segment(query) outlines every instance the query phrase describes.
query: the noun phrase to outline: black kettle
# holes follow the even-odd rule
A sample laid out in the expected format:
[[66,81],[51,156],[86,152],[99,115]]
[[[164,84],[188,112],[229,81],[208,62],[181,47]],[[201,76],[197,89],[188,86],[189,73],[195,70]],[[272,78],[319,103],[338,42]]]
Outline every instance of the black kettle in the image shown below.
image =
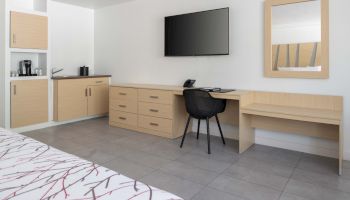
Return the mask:
[[80,67],[80,76],[89,76],[89,67],[83,66],[84,67]]

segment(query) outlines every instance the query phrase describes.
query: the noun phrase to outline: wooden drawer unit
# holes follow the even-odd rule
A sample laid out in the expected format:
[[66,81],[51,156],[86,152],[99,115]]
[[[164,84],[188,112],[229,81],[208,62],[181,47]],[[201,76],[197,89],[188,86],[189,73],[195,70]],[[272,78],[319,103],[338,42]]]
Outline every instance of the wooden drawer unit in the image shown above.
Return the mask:
[[141,102],[148,102],[153,103],[166,104],[171,105],[173,96],[172,92],[168,91],[156,90],[143,89],[139,89],[138,92],[138,100]]
[[116,87],[111,87],[110,92],[110,98],[113,99],[131,100],[133,100],[137,101],[137,89],[130,88]]
[[132,113],[136,114],[137,112],[137,101],[135,100],[129,100],[115,99],[111,99],[110,102],[110,108],[115,110],[120,111]]
[[110,87],[110,118],[109,122],[111,126],[115,126],[121,128],[159,136],[167,138],[176,138],[183,135],[183,129],[182,124],[186,123],[187,116],[183,116],[186,111],[184,106],[182,97],[175,96],[174,92],[170,89],[163,89],[143,87],[139,87],[131,85],[115,85]]
[[136,127],[138,123],[137,122],[137,114],[135,114],[123,112],[118,111],[111,109],[110,112],[110,121],[127,125]]
[[138,126],[142,128],[149,129],[153,130],[167,133],[171,133],[172,131],[172,120],[146,116],[140,115],[139,114],[138,121]]
[[149,116],[164,118],[172,119],[172,106],[170,105],[160,104],[141,102],[139,102],[138,107],[139,114]]

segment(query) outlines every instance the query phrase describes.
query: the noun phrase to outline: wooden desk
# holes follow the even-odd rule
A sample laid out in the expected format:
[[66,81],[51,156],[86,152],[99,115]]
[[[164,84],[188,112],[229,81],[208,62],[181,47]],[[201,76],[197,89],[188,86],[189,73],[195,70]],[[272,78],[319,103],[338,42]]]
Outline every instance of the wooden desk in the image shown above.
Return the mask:
[[[245,151],[255,143],[255,128],[291,133],[332,140],[339,142],[339,174],[341,174],[343,153],[343,136],[342,129],[343,101],[342,97],[318,95],[265,92],[239,90],[227,93],[211,93],[212,97],[228,100],[226,112],[220,115],[220,120],[224,123],[229,123],[239,127],[238,142],[239,140],[239,154]],[[184,89],[183,87],[159,85],[131,84],[117,84],[110,87],[110,125],[133,130],[169,138],[176,138],[182,136],[187,117],[184,101],[182,94]]]

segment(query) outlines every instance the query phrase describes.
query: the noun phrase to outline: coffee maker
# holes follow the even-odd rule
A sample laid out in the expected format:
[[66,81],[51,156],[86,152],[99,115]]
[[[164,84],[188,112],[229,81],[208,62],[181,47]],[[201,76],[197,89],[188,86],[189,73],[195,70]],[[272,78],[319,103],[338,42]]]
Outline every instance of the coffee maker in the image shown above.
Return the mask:
[[30,60],[22,60],[24,61],[20,61],[20,65],[19,68],[20,66],[19,72],[19,76],[32,76],[32,61]]

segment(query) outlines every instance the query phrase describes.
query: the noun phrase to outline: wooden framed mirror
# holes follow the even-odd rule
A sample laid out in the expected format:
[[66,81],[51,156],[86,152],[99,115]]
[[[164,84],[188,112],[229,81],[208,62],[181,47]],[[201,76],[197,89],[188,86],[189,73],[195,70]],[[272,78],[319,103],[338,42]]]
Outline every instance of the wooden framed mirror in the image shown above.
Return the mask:
[[265,0],[265,77],[288,78],[314,78],[325,79],[329,78],[329,0]]

